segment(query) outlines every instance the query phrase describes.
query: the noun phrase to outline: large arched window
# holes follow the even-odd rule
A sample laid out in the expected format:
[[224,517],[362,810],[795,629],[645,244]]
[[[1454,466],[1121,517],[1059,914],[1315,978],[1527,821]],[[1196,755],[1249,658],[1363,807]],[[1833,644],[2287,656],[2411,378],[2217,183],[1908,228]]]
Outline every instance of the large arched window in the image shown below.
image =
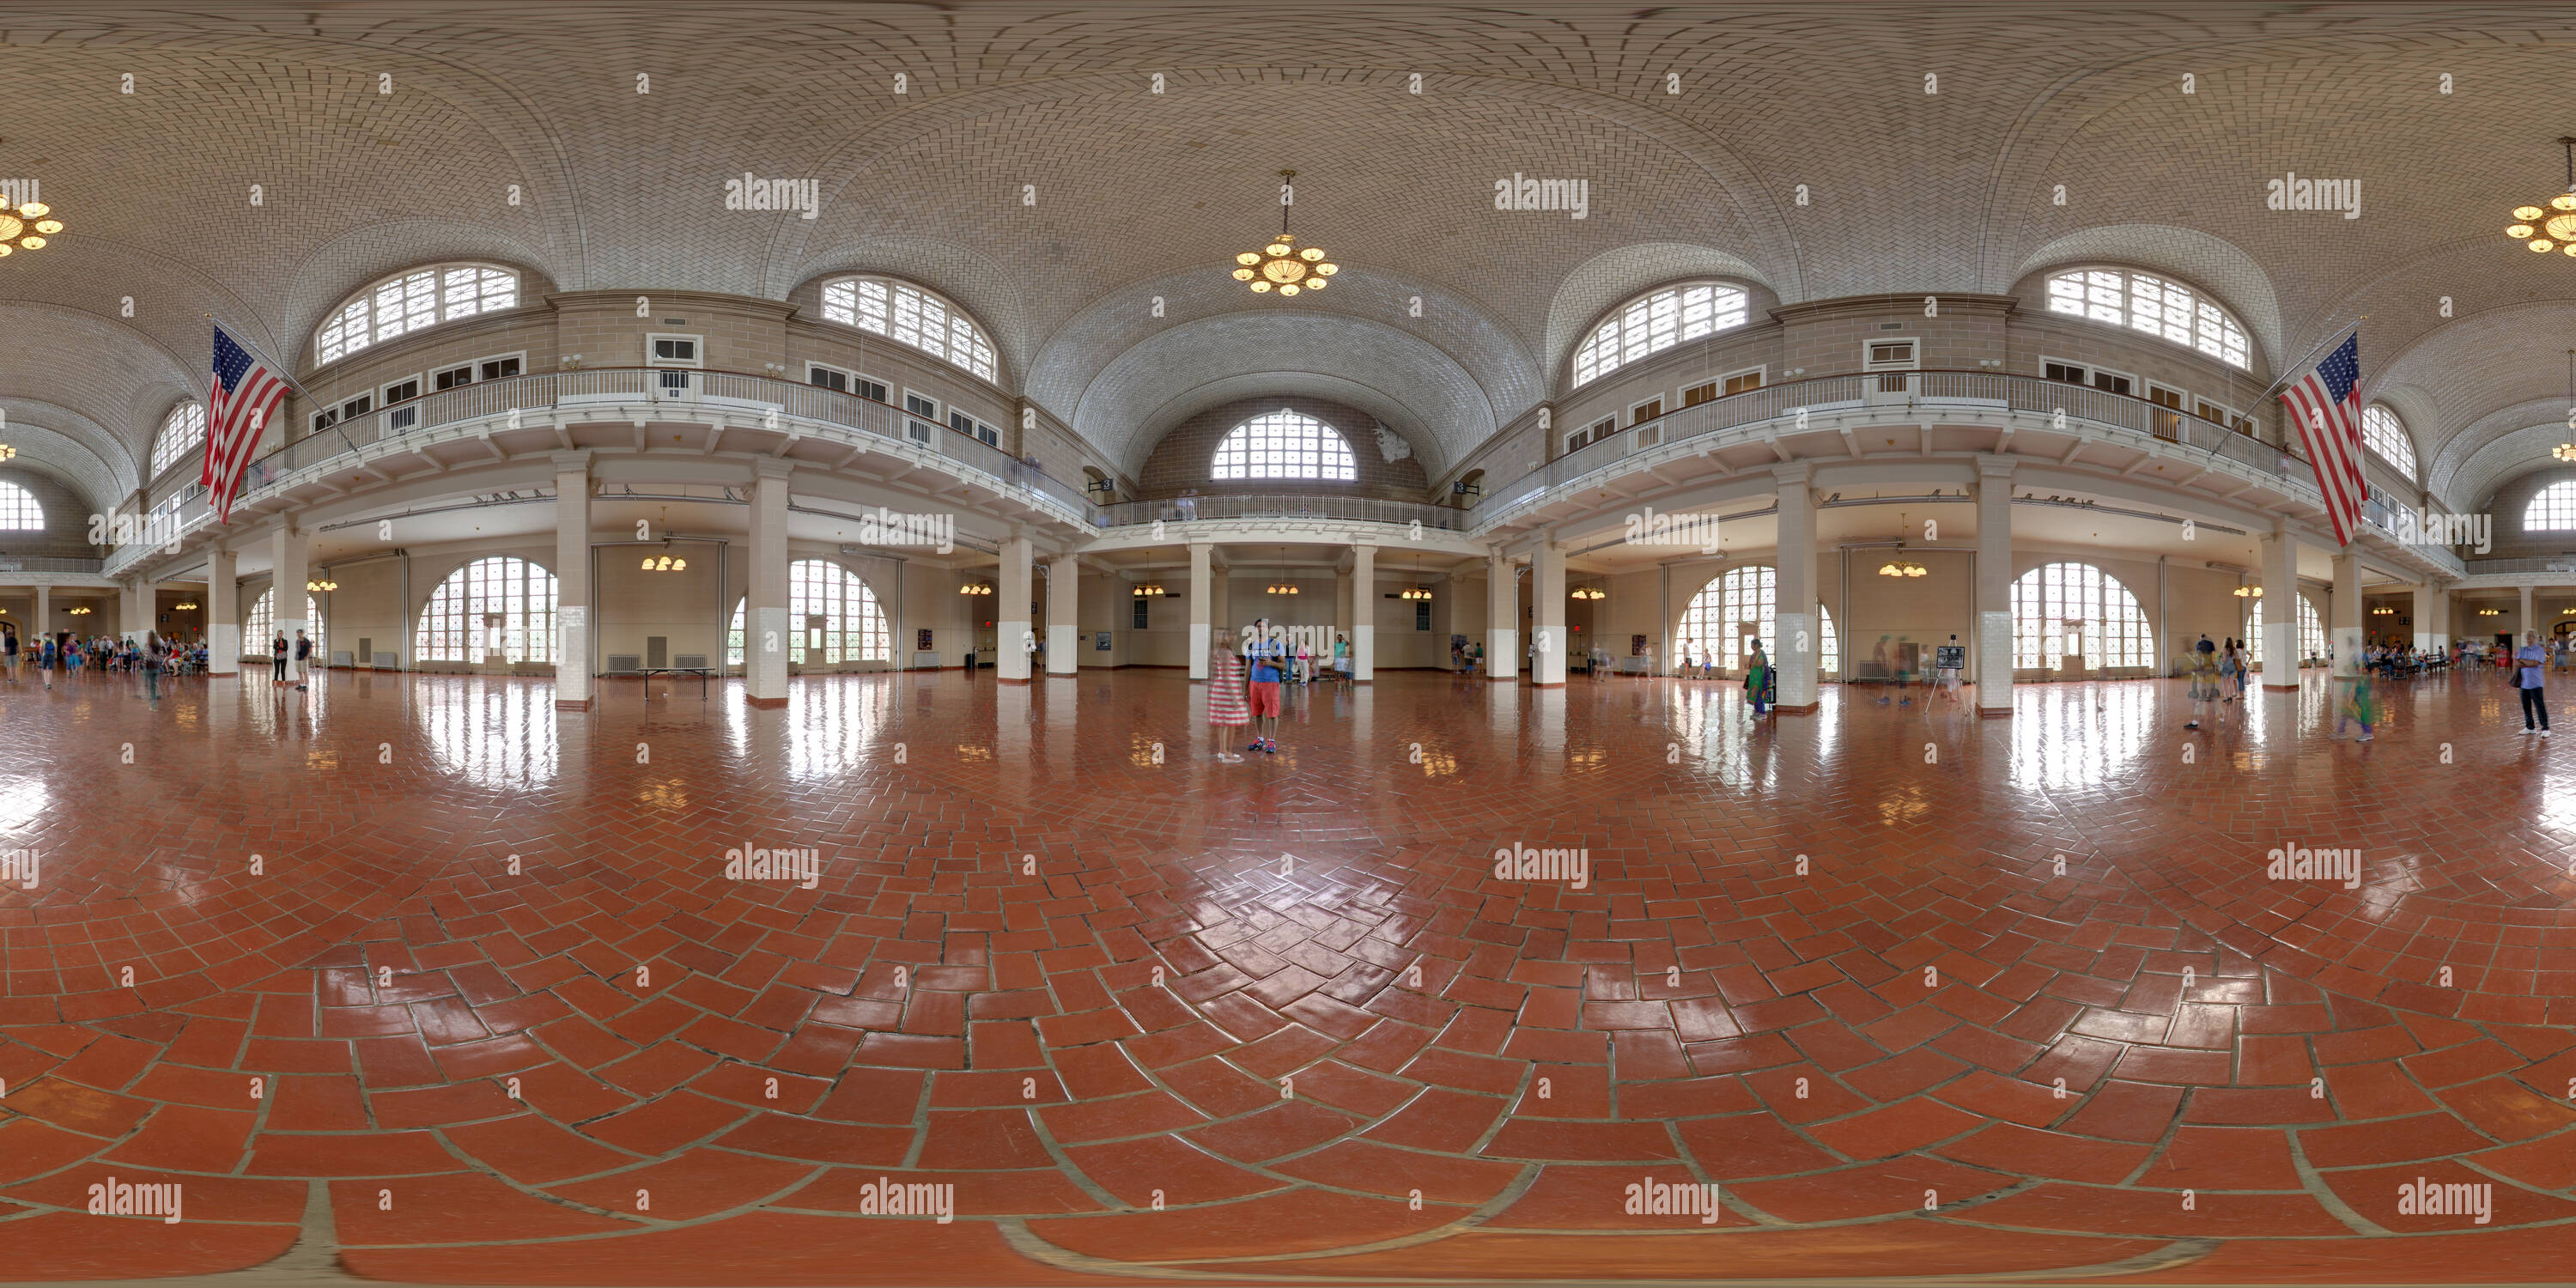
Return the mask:
[[2416,467],[2416,456],[2409,436],[2401,421],[2384,406],[2373,404],[2364,410],[2363,427],[2366,446],[2386,462],[2411,478]]
[[[2299,640],[2298,650],[2301,658],[2322,657],[2326,650],[2326,640],[2320,616],[2305,595],[2298,595]],[[2263,599],[2255,598],[2249,601],[2247,635],[2247,648],[2250,661],[2259,666],[2264,660]]]
[[[1677,665],[1689,657],[1705,661],[1714,656],[1725,669],[1740,671],[1745,664],[1744,639],[1749,634],[1763,643],[1767,655],[1775,660],[1781,655],[1781,643],[1776,637],[1776,567],[1769,565],[1735,567],[1706,583],[1684,611],[1676,637]],[[1822,652],[1819,675],[1828,679],[1840,676],[1839,639],[1829,610],[1818,603]]]
[[1715,283],[1702,283],[1660,290],[1626,304],[1589,335],[1575,352],[1574,384],[1578,387],[1621,367],[1685,342],[1744,324],[1747,318],[1748,293],[1738,288]]
[[[275,630],[274,611],[274,587],[263,591],[248,613],[243,626],[242,646],[245,656],[272,657],[271,638]],[[325,646],[324,618],[317,601],[308,592],[305,630],[312,641],[314,655],[327,661],[328,653]]]
[[422,662],[479,662],[494,643],[487,616],[499,615],[498,650],[511,662],[550,662],[558,594],[557,577],[542,566],[513,557],[495,556],[477,560],[449,574],[432,593],[421,613],[415,635],[415,657]]
[[2059,669],[2067,649],[2070,621],[2080,622],[2078,646],[2092,654],[2086,661],[2097,667],[2151,667],[2151,631],[2132,593],[2116,579],[2090,564],[2061,562],[2034,568],[2017,579],[2010,588],[2010,606],[2014,624],[2016,669]]
[[340,305],[314,336],[317,363],[327,363],[427,326],[518,306],[518,274],[506,268],[477,264],[454,264],[415,269],[375,282]]
[[173,409],[154,443],[150,458],[149,477],[158,477],[162,472],[186,459],[191,452],[202,445],[206,434],[206,415],[203,405],[188,401]]
[[[802,560],[792,563],[789,569],[791,656],[802,658],[810,647],[823,649],[823,664],[836,665],[846,661],[888,661],[891,657],[891,638],[887,618],[872,590],[859,576],[829,560]],[[727,664],[740,665],[744,660],[745,607],[739,600],[728,631]],[[821,617],[820,627],[809,625],[810,618]]]
[[2576,479],[2550,484],[2534,495],[2526,506],[2523,516],[2523,528],[2527,531],[2560,531],[2576,529]]
[[15,483],[0,481],[0,530],[21,530],[40,531],[45,528],[45,518],[41,505],[30,491]]
[[2045,285],[2049,312],[2073,315],[2154,335],[2241,368],[2250,366],[2247,336],[2238,321],[2216,302],[2171,279],[2115,268],[2074,269],[2050,275]]
[[1355,458],[1343,436],[1316,418],[1284,409],[1250,419],[1229,432],[1219,445],[1213,458],[1211,477],[1218,480],[1280,478],[1355,481]]
[[920,349],[990,381],[996,378],[995,352],[989,338],[964,311],[938,296],[902,281],[858,276],[825,283],[821,291],[824,319],[874,332]]

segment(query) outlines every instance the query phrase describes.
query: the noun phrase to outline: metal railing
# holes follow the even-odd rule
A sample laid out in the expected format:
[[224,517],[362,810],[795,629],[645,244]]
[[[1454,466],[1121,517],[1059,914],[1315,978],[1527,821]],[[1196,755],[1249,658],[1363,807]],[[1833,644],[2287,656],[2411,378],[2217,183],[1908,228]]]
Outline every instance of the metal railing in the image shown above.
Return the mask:
[[105,560],[98,558],[51,556],[0,556],[0,572],[101,573]]
[[1343,495],[1262,494],[1212,495],[1122,502],[1096,508],[1094,524],[1100,528],[1151,523],[1233,519],[1362,521],[1402,525],[1419,521],[1425,529],[1458,530],[1464,527],[1466,511],[1418,502]]
[[2576,582],[2576,555],[2561,556],[2472,558],[2463,561],[2466,575],[2553,573],[2567,574],[2572,582]]
[[1945,408],[2050,415],[2062,411],[2069,420],[2126,429],[2214,454],[2275,476],[2294,477],[2296,459],[2247,434],[2167,406],[2090,387],[2001,372],[1940,370],[1832,375],[1768,386],[1689,406],[1617,432],[1561,456],[1521,478],[1495,488],[1471,511],[1470,528],[1485,527],[1503,514],[1636,453],[1732,431],[1750,431],[1804,411],[1810,414],[1869,409]]
[[[1090,521],[1093,507],[1082,490],[973,437],[892,406],[818,386],[734,372],[665,368],[596,368],[494,380],[441,391],[348,418],[258,458],[248,465],[237,504],[297,473],[384,442],[409,438],[452,425],[518,413],[541,413],[590,405],[628,407],[641,403],[708,411],[767,413],[834,425],[932,451],[990,476],[996,485],[1042,495]],[[205,485],[190,479],[151,498],[156,507],[175,500],[183,532],[209,514]]]

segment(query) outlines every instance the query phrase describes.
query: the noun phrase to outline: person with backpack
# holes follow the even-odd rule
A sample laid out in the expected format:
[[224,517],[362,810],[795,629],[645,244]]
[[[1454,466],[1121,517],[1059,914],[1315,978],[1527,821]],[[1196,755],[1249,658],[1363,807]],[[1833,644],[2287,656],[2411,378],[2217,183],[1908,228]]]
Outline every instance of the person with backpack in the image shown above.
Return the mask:
[[297,630],[294,648],[295,671],[298,682],[295,687],[299,692],[308,689],[311,672],[310,660],[313,650],[312,643],[303,630]]

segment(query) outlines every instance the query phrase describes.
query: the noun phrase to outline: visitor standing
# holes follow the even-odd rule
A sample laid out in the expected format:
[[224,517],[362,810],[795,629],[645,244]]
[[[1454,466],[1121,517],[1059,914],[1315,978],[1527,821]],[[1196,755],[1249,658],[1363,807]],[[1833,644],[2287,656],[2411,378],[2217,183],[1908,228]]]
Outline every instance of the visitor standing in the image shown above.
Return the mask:
[[1268,619],[1255,619],[1252,638],[1244,646],[1250,669],[1247,694],[1255,738],[1247,750],[1277,755],[1275,733],[1280,712],[1280,696],[1284,668],[1288,665],[1284,643],[1270,637]]
[[2543,665],[2545,652],[2540,645],[2536,631],[2525,631],[2524,645],[2517,654],[2517,666],[2514,673],[2527,735],[2534,732],[2534,718],[2537,713],[2537,733],[2543,737],[2548,736],[2549,724],[2545,701]]
[[1221,628],[1212,640],[1207,715],[1218,760],[1223,763],[1241,763],[1244,758],[1231,750],[1231,730],[1241,728],[1250,722],[1242,662],[1226,645]]
[[147,631],[140,651],[139,664],[143,674],[148,701],[155,704],[160,700],[159,681],[165,653],[164,644],[156,632]]
[[1762,645],[1757,638],[1749,642],[1750,652],[1744,685],[1751,700],[1753,713],[1757,718],[1769,714],[1772,702],[1777,700],[1773,674]]
[[0,623],[0,652],[5,652],[5,661],[10,678],[14,683],[18,677],[21,652],[20,641],[13,624]]
[[289,651],[289,645],[282,630],[275,632],[271,645],[271,655],[273,670],[273,688],[286,683]]
[[299,691],[308,689],[312,669],[310,663],[313,650],[312,643],[303,630],[297,630],[294,646],[295,673],[298,681],[294,687]]
[[2203,637],[2186,658],[2190,677],[2188,695],[2193,707],[2193,717],[2185,725],[2186,729],[2200,729],[2200,713],[2205,706],[2219,696],[2217,681],[2218,669],[2215,659],[2215,645]]

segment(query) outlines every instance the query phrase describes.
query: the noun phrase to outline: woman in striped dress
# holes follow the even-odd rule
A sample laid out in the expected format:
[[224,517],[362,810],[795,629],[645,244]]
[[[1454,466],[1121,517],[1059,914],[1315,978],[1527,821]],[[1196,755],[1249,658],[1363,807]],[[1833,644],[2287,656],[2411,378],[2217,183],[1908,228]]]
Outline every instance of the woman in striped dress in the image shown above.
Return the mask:
[[1223,763],[1240,763],[1244,757],[1231,751],[1227,728],[1240,728],[1250,723],[1242,662],[1225,646],[1225,633],[1220,628],[1212,645],[1209,667],[1207,714],[1218,759]]

